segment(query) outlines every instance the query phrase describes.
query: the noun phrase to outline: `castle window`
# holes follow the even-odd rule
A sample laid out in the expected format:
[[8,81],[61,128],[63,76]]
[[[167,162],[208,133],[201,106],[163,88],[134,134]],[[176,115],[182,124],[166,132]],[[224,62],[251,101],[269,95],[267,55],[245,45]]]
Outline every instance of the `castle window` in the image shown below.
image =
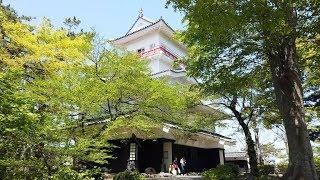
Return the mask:
[[140,54],[141,54],[146,50],[143,48],[139,49],[136,51]]

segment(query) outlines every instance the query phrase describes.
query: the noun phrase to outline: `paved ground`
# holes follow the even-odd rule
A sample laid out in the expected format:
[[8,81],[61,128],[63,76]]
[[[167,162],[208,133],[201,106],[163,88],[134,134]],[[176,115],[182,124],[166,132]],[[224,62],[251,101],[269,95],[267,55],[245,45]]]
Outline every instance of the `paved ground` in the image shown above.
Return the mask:
[[[157,174],[161,176],[159,177],[154,177],[144,178],[147,180],[201,180],[204,179],[200,176],[194,175],[193,176],[191,175],[188,176],[184,175],[172,175],[168,173],[163,173],[165,174]],[[111,180],[113,179],[112,177],[114,176],[110,175],[112,176],[105,177],[104,180]]]
[[[202,180],[202,177],[200,176],[177,176],[173,177],[166,177],[150,178],[146,178],[146,180]],[[107,178],[104,180],[113,180],[113,178]]]
[[158,180],[156,179],[165,180],[202,180],[202,177],[200,176],[182,176],[178,175],[178,176],[167,177],[157,178],[147,178],[147,180]]

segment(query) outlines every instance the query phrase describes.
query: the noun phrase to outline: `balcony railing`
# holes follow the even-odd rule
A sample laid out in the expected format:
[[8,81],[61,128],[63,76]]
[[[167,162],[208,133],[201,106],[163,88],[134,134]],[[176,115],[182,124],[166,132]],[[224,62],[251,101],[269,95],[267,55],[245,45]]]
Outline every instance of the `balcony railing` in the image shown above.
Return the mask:
[[160,53],[158,52],[163,52],[166,56],[174,60],[177,59],[178,59],[179,56],[178,56],[170,50],[170,49],[163,45],[158,45],[147,51],[143,52],[140,53],[141,57],[142,57],[146,58],[154,55]]

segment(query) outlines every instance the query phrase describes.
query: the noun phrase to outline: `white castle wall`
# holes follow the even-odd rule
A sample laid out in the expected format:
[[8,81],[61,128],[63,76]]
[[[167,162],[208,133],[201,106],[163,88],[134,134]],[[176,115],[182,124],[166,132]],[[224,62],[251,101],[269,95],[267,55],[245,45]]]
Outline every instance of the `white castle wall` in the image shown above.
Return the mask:
[[177,57],[182,57],[186,56],[186,53],[184,49],[183,51],[183,49],[179,47],[179,45],[172,40],[170,39],[166,36],[162,34],[160,34],[160,39],[159,39],[161,44],[165,45],[172,53],[173,51],[173,54],[179,56]]
[[141,37],[129,42],[128,43],[124,45],[128,50],[133,51],[137,51],[139,49],[144,48],[146,52],[147,51],[151,49],[150,45],[154,44],[156,45],[160,43],[159,36],[159,34],[154,32]]
[[[137,52],[138,50],[143,48],[145,53],[156,47],[162,46],[171,53],[176,56],[178,57],[176,58],[184,57],[186,54],[185,50],[181,48],[178,44],[164,34],[160,33],[159,29],[151,32],[134,40],[130,41],[125,44],[121,45],[124,47],[128,50]],[[157,54],[151,55],[153,56],[148,56],[149,60],[149,66],[152,74],[155,74],[173,69],[173,65],[174,59],[171,57],[166,56],[165,53],[161,52],[162,51],[157,51]]]

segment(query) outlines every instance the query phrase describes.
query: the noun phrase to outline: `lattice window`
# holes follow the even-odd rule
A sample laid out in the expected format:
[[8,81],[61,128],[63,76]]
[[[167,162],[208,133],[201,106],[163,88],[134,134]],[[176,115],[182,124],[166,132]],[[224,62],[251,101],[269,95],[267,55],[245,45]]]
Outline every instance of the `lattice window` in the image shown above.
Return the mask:
[[136,143],[130,143],[130,155],[129,160],[132,161],[137,160],[137,147]]
[[144,53],[145,49],[143,48],[139,49],[136,51],[140,54]]

